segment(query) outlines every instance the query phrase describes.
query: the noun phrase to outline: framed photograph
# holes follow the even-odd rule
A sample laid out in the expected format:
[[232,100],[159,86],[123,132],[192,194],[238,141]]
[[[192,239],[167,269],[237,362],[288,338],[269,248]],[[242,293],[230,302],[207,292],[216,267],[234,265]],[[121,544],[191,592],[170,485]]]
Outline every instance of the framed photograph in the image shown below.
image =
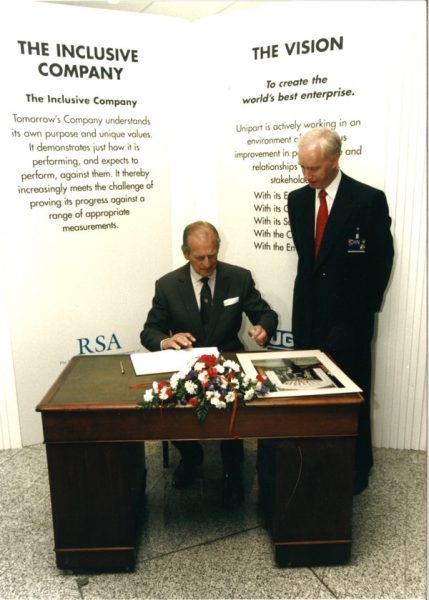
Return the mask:
[[321,395],[341,393],[354,393],[362,391],[326,354],[318,350],[306,350],[304,351],[281,351],[253,353],[238,353],[237,358],[246,374],[254,379],[258,373],[268,378],[276,386],[277,391],[269,393],[267,397],[281,397],[305,395]]

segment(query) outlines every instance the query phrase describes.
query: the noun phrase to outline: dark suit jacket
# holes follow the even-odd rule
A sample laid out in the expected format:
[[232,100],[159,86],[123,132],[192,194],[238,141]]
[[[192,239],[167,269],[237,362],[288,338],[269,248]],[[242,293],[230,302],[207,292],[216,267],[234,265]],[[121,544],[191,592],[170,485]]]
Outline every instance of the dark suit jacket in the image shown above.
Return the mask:
[[160,350],[161,341],[175,333],[182,332],[189,332],[196,338],[195,347],[216,346],[222,351],[237,351],[243,349],[243,345],[237,336],[241,326],[243,313],[247,315],[252,324],[260,324],[267,332],[269,339],[275,332],[278,320],[277,315],[263,299],[256,288],[250,271],[243,268],[218,261],[216,271],[216,281],[211,318],[206,331],[202,323],[191,279],[189,263],[165,275],[156,282],[153,303],[140,336],[142,345],[151,351]]
[[333,204],[317,259],[314,258],[315,190],[308,185],[289,193],[288,207],[291,231],[298,256],[298,267],[294,288],[292,328],[296,348],[319,348],[335,356],[340,352],[369,343],[373,334],[374,313],[380,309],[392,267],[393,255],[393,244],[390,228],[391,221],[385,194],[381,191],[343,175]]

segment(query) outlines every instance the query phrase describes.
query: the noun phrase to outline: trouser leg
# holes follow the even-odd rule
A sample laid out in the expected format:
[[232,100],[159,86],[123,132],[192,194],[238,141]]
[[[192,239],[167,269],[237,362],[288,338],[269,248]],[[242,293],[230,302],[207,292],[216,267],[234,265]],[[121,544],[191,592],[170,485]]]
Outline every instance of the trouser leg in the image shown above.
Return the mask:
[[203,451],[202,447],[200,443],[196,441],[183,440],[181,441],[172,441],[172,444],[176,447],[179,452],[181,456],[182,461],[187,465],[193,466],[197,466],[201,464],[203,459]]
[[235,473],[241,471],[241,466],[243,462],[244,453],[243,448],[243,440],[222,440],[220,446],[221,455],[223,467],[225,472]]
[[359,407],[358,424],[358,434],[356,442],[355,459],[355,467],[356,471],[369,472],[373,465],[373,458],[371,432],[371,417],[370,400],[371,378],[371,346],[368,344],[362,346],[354,352],[349,354],[333,355],[333,359],[338,365],[362,390],[362,395],[364,399],[364,403]]

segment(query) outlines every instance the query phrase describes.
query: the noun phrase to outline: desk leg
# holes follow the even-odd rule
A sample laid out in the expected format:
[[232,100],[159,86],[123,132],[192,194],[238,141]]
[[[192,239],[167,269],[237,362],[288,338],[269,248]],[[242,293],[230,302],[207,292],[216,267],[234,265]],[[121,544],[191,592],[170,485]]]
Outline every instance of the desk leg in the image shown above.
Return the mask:
[[132,570],[135,565],[139,532],[144,503],[146,473],[143,443],[46,443],[50,485],[57,568],[69,570]]
[[353,491],[354,437],[339,438],[307,438],[276,440],[260,440],[258,448],[258,468],[261,502],[274,544],[276,560],[279,566],[291,566],[332,565],[346,563],[350,559]]

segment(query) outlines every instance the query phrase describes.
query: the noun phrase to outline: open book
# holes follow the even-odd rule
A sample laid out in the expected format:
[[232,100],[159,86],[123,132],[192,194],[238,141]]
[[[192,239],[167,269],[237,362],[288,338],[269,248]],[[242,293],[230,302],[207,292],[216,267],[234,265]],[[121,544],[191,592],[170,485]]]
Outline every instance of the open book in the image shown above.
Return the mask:
[[144,352],[132,353],[130,356],[136,376],[140,375],[175,372],[186,368],[192,362],[200,356],[204,354],[211,354],[218,356],[220,351],[215,347],[208,347],[206,348],[196,348],[177,350],[170,349],[154,352]]

